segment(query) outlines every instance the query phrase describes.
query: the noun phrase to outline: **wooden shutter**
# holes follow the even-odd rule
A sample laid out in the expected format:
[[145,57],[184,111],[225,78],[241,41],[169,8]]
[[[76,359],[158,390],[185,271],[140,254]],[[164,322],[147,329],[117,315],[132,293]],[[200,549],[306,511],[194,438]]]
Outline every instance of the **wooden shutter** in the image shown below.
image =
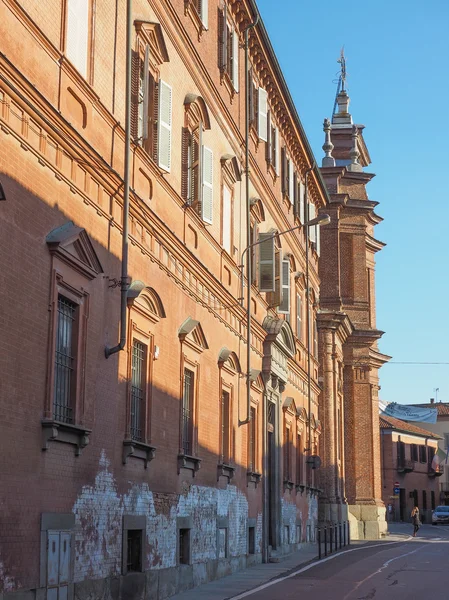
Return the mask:
[[227,24],[227,5],[228,4],[224,3],[223,9],[220,14],[220,68],[222,72],[226,72],[227,68],[228,47]]
[[267,142],[267,114],[268,110],[267,99],[267,91],[259,86],[258,91],[258,134],[260,139]]
[[89,30],[89,0],[68,0],[67,15],[67,31],[66,54],[69,59],[85,79],[87,75],[88,38]]
[[300,221],[303,225],[305,222],[305,188],[304,184],[300,179],[299,186],[299,215]]
[[143,68],[143,86],[142,109],[142,131],[141,136],[142,140],[148,139],[148,128],[149,106],[149,53],[150,49],[149,45],[146,45],[145,50],[145,58]]
[[141,60],[138,52],[132,51],[131,92],[131,137],[136,143],[141,133],[140,90],[141,92]]
[[289,199],[291,204],[294,204],[294,173],[293,164],[292,160],[288,160],[288,179],[289,177],[288,184],[288,189]]
[[231,76],[233,85],[236,92],[240,91],[239,90],[239,37],[237,32],[234,28],[233,32],[232,37],[233,50],[232,48],[232,71]]
[[272,233],[259,233],[259,288],[261,292],[273,292],[275,289],[275,256],[274,239]]
[[222,234],[223,242],[223,248],[231,255],[231,193],[228,187],[225,184],[223,187],[223,203],[222,226],[223,230]]
[[287,159],[285,147],[281,147],[281,171],[282,195],[285,196],[288,192],[288,159]]
[[[314,219],[316,215],[315,210],[315,206],[313,203],[309,203],[308,220],[310,221]],[[309,228],[309,238],[312,242],[316,243],[316,230],[315,226],[313,226]]]
[[283,260],[281,265],[282,269],[281,286],[281,299],[278,310],[278,313],[286,314],[290,314],[290,262],[288,258]]
[[172,88],[168,84],[161,80],[159,80],[159,103],[158,126],[158,163],[160,167],[167,171],[170,171],[171,165],[171,139],[172,117]]
[[302,299],[300,294],[297,294],[296,299],[296,333],[297,337],[301,340],[302,338]]
[[295,219],[299,214],[298,209],[299,211],[299,188],[298,179],[296,171],[295,171],[293,175],[293,212]]
[[273,142],[272,137],[271,116],[271,112],[269,110],[267,113],[267,134],[266,155],[266,159],[269,165],[272,161],[272,146]]
[[205,29],[208,29],[208,0],[201,0],[200,3],[200,17],[202,22]]
[[251,124],[255,124],[255,90],[253,78],[253,70],[251,66],[248,72],[249,90],[248,88],[249,99],[249,119]]
[[279,175],[280,169],[280,154],[279,135],[279,131],[277,127],[275,127],[274,132],[274,136],[275,158],[275,162],[274,166],[276,174]]
[[201,210],[201,216],[204,221],[212,225],[213,211],[213,151],[203,145],[202,150],[202,166],[201,170],[202,178],[202,187]]
[[274,294],[270,294],[267,298],[267,302],[272,306],[278,306],[281,304],[282,296],[282,281],[283,277],[282,260],[282,254],[280,249],[276,248],[275,253],[275,287]]

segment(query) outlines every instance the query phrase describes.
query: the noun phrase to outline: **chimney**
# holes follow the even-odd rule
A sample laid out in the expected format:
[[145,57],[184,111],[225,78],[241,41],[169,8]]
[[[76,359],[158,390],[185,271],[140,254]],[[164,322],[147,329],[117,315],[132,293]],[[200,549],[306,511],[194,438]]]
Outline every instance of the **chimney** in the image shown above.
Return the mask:
[[430,398],[430,404],[434,404],[435,400],[434,398]]

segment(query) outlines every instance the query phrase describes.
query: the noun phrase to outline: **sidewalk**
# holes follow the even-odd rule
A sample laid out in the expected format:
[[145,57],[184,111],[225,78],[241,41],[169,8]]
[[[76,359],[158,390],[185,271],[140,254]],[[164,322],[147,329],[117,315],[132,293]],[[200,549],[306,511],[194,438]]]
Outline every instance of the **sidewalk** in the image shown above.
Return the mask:
[[226,600],[231,598],[280,576],[285,573],[290,571],[296,567],[303,565],[317,558],[318,552],[316,544],[304,544],[303,548],[280,559],[280,563],[273,563],[259,564],[237,572],[217,580],[194,588],[185,592],[173,596],[168,600]]

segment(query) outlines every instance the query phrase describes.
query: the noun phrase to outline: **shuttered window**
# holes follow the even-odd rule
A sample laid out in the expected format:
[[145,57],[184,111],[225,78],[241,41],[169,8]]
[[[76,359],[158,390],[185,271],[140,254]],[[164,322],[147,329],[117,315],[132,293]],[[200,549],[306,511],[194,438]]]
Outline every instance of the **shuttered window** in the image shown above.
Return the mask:
[[88,49],[89,43],[89,4],[90,0],[68,0],[67,5],[67,26],[66,53],[67,57],[73,64],[83,77],[87,78]]
[[273,164],[276,174],[279,175],[280,171],[280,148],[279,135],[279,131],[277,127],[274,127],[274,141],[274,145],[273,147],[274,151]]
[[275,290],[275,254],[274,239],[272,233],[261,233],[259,237],[260,244],[259,245],[259,288],[261,292],[271,292]]
[[201,171],[202,177],[201,212],[201,216],[204,221],[210,224],[213,222],[213,154],[212,150],[204,146],[203,145],[202,154],[202,162]]
[[267,116],[268,109],[267,102],[267,91],[259,86],[258,91],[258,134],[260,139],[264,141],[268,141],[267,130],[268,121]]
[[302,299],[300,294],[296,294],[296,334],[299,340],[302,340]]
[[[313,220],[314,219],[316,215],[316,211],[314,203],[310,203],[309,206],[309,221]],[[309,228],[309,237],[311,241],[315,243],[316,241],[316,228],[317,227],[313,226]]]
[[237,32],[233,29],[232,38],[233,50],[232,54],[231,77],[232,82],[235,90],[237,93],[239,90],[239,40]]
[[208,29],[208,0],[199,0],[199,14],[202,22],[205,29]]
[[293,163],[290,159],[288,162],[288,192],[290,203],[293,204],[294,202],[294,172]]
[[232,240],[231,227],[231,192],[225,184],[223,187],[223,202],[222,225],[223,230],[222,232],[223,248],[231,255],[231,244]]
[[47,598],[53,600],[66,600],[68,597],[68,587],[71,580],[71,574],[70,570],[71,560],[71,541],[72,537],[70,532],[62,531],[49,531],[47,539]]
[[239,36],[234,26],[228,21],[226,1],[220,14],[220,42],[219,61],[222,74],[227,74],[235,90],[239,92]]
[[159,80],[159,103],[158,126],[158,152],[157,154],[159,166],[169,172],[171,168],[171,147],[172,113],[172,88],[168,84],[161,80]]
[[301,223],[304,224],[305,222],[305,188],[304,184],[300,179],[299,186],[299,218]]
[[282,259],[282,275],[280,285],[281,283],[281,299],[280,304],[278,308],[278,313],[289,315],[290,313],[290,263],[289,259]]

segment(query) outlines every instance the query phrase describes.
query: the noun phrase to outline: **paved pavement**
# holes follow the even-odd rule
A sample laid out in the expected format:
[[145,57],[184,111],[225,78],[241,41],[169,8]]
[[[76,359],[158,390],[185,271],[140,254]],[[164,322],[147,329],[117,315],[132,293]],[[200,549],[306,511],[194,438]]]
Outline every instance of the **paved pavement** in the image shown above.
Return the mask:
[[[300,550],[289,555],[277,563],[260,564],[215,581],[171,597],[171,600],[228,600],[233,598],[237,599],[243,594],[273,580],[280,579],[317,560],[318,554],[317,546],[313,544],[305,544]],[[400,525],[383,541],[375,542],[353,542],[349,548],[353,549],[374,544],[383,544],[387,542],[404,542],[408,536],[411,525],[404,526]],[[265,596],[271,599],[278,596]]]

